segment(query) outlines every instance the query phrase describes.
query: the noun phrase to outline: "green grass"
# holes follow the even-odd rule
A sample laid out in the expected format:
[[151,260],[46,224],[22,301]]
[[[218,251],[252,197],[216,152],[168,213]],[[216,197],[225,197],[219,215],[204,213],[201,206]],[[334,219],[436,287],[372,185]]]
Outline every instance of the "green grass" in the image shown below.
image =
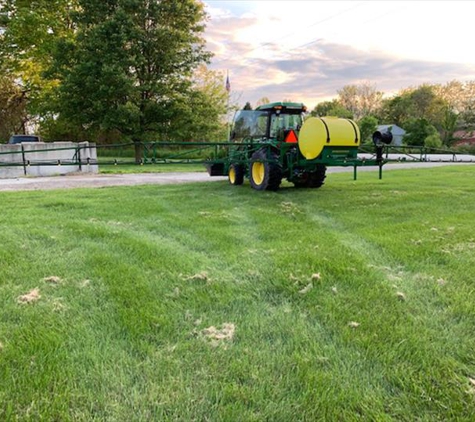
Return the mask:
[[159,173],[182,172],[206,172],[206,168],[204,164],[154,164],[137,165],[135,164],[121,164],[117,165],[109,164],[102,164],[99,159],[99,172],[103,174],[127,174],[150,173]]
[[[122,421],[137,420],[309,421],[322,420],[471,421],[475,419],[475,347],[475,168],[471,166],[385,172],[383,181],[377,180],[377,173],[361,173],[355,183],[348,174],[330,174],[323,189],[308,191],[285,186],[277,193],[252,191],[248,185],[233,188],[224,182],[185,185],[0,193],[2,228],[0,235],[0,420]],[[236,327],[232,340],[207,340],[205,328],[230,323]],[[17,304],[17,298],[37,287],[42,297],[33,304]],[[42,280],[54,274],[63,280],[57,285]]]

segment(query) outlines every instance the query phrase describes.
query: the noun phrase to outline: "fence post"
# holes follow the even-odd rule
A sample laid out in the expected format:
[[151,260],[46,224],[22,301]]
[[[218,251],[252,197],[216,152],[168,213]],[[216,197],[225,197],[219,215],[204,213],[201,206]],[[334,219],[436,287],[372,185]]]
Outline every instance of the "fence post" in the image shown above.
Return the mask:
[[21,144],[22,158],[24,174],[25,176],[27,175],[26,162],[25,157],[25,153],[23,144]]
[[82,171],[82,167],[81,156],[81,146],[79,143],[77,153],[77,158],[79,162],[79,171],[83,172]]

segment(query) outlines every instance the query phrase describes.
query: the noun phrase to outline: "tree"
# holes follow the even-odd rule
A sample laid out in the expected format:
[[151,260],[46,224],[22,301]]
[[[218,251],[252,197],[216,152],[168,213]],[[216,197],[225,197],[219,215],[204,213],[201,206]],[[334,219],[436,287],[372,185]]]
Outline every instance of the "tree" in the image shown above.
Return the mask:
[[419,146],[424,145],[425,139],[432,135],[436,135],[439,136],[437,130],[427,119],[423,118],[412,118],[407,121],[405,126],[406,134],[403,138],[404,143],[411,146]]
[[0,26],[3,30],[0,39],[0,72],[15,79],[25,101],[30,115],[41,115],[48,106],[47,97],[57,82],[53,80],[48,81],[44,77],[44,71],[50,66],[55,45],[59,38],[72,38],[74,34],[74,26],[69,18],[71,11],[77,8],[77,0],[37,0],[33,1],[21,0],[3,0],[0,9]]
[[362,143],[363,142],[367,142],[371,140],[371,138],[372,134],[376,131],[378,123],[378,120],[373,116],[366,116],[359,120],[358,125],[360,129],[360,134]]
[[0,143],[2,140],[6,141],[13,133],[23,133],[27,118],[26,105],[27,103],[25,94],[22,90],[11,77],[0,75]]
[[412,91],[408,96],[414,105],[414,113],[413,117],[418,118],[424,118],[430,121],[434,125],[440,128],[447,106],[446,102],[441,98],[437,96],[433,87],[433,86],[425,84]]
[[381,111],[383,121],[389,124],[395,124],[399,126],[404,127],[407,120],[411,118],[414,114],[413,108],[414,106],[411,100],[408,95],[400,95],[383,101],[382,112]]
[[345,85],[342,89],[338,91],[338,101],[341,106],[346,109],[350,111],[354,117],[358,112],[358,87],[355,85]]
[[451,108],[447,106],[444,114],[444,118],[441,124],[443,136],[443,144],[448,145],[453,141],[453,135],[456,129],[458,120],[458,115]]
[[436,94],[436,90],[433,86],[425,84],[418,87],[404,90],[397,96],[384,102],[383,109],[384,120],[388,123],[394,123],[400,126],[405,127],[410,120],[417,119],[425,119],[439,130],[443,129],[446,112],[448,106],[447,102]]
[[331,101],[325,101],[317,104],[311,112],[310,115],[314,117],[318,117],[333,116],[352,119],[353,115],[350,111],[344,108],[338,100],[335,99]]
[[173,122],[188,112],[190,94],[198,95],[193,90],[192,72],[201,64],[209,60],[210,54],[205,51],[205,41],[203,37],[205,13],[203,4],[195,0],[169,0],[165,1],[133,0],[110,0],[103,2],[92,0],[79,0],[80,10],[71,16],[78,30],[75,42],[65,39],[57,45],[51,76],[60,80],[61,84],[58,89],[58,114],[90,131],[117,130],[136,144],[136,161],[141,159],[140,142],[151,135],[167,140],[174,132]]
[[256,103],[256,107],[260,106],[261,105],[269,104],[271,102],[269,98],[267,97],[263,97],[259,99]]
[[189,94],[186,103],[182,105],[181,111],[170,123],[169,135],[170,140],[179,141],[218,141],[227,138],[227,130],[226,123],[224,119],[226,115],[228,106],[228,94],[222,82],[222,73],[210,70],[204,65],[200,65],[193,75],[193,88]]
[[367,82],[356,85],[347,85],[338,91],[339,102],[345,109],[349,110],[354,117],[358,119],[368,115],[377,113],[381,106],[383,93],[377,90],[375,86]]

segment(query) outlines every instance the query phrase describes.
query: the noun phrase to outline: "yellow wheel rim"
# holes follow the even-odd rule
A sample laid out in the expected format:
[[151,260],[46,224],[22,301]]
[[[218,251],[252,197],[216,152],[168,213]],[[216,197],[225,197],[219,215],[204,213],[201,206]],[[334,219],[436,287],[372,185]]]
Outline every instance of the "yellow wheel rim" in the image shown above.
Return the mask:
[[230,167],[228,175],[230,183],[233,184],[235,184],[236,178],[235,168],[233,167],[234,166]]
[[252,178],[256,185],[260,185],[263,183],[264,179],[265,171],[265,167],[264,163],[260,162],[254,162],[252,165]]

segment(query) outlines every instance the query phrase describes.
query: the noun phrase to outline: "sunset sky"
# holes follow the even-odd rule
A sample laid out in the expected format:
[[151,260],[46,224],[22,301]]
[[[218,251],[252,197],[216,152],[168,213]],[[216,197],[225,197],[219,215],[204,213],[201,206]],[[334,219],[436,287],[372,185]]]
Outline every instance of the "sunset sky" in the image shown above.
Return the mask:
[[207,48],[215,54],[210,68],[229,73],[233,97],[241,104],[249,101],[253,104],[262,97],[268,97],[272,102],[287,99],[304,102],[311,108],[321,101],[333,98],[344,85],[369,82],[388,95],[394,94],[401,89],[426,83],[443,83],[453,80],[475,80],[475,1],[469,1],[240,1],[204,0],[209,18],[206,31]]

